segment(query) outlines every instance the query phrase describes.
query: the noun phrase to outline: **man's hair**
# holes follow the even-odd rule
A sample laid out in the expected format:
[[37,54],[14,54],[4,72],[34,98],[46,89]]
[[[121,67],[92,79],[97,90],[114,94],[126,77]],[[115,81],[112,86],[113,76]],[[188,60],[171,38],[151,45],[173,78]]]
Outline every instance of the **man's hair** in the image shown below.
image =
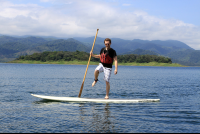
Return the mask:
[[105,44],[105,41],[109,41],[111,44],[111,39],[107,38],[104,40],[104,42]]

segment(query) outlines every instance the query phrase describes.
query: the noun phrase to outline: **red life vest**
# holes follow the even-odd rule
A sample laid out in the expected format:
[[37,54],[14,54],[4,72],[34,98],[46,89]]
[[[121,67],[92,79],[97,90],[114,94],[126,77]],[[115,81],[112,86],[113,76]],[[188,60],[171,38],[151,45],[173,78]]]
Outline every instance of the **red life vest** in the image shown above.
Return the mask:
[[108,52],[104,54],[104,51],[103,51],[100,56],[100,59],[101,63],[112,64],[113,62],[113,58],[110,57],[108,53]]

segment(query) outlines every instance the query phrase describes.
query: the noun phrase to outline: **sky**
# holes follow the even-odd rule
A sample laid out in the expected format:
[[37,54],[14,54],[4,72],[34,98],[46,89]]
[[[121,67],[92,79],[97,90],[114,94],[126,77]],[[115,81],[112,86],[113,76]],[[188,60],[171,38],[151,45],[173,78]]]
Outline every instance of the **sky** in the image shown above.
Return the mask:
[[106,38],[119,38],[129,40],[137,39],[148,40],[177,40],[185,43],[196,50],[200,50],[200,0],[0,0],[0,34],[5,35],[16,35],[21,36],[25,35],[40,36],[52,36],[61,38],[88,37],[95,36],[97,29],[99,29],[97,37]]

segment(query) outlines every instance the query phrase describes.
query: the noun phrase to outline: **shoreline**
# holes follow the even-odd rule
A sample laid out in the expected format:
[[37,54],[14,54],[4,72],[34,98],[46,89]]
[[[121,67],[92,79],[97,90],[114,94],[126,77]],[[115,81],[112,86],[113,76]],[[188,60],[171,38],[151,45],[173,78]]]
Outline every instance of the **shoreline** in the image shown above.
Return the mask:
[[[15,61],[4,62],[7,63],[12,63],[27,64],[59,64],[74,65],[87,65],[88,61],[76,61],[78,60],[70,61],[51,61],[43,62],[39,61],[23,60],[24,61],[20,60],[13,60]],[[139,63],[133,62],[131,63],[118,63],[118,66],[156,66],[171,67],[187,67],[189,66],[185,66],[177,63],[161,63],[155,62],[143,63]],[[98,62],[94,62],[90,61],[90,65],[97,65],[100,63]],[[114,67],[114,62],[113,65]]]

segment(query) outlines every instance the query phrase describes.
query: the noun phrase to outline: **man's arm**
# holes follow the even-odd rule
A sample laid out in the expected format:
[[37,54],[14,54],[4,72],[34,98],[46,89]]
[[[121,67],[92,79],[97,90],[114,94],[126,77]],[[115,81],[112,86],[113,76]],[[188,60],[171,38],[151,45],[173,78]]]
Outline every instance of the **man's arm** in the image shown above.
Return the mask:
[[114,57],[115,65],[115,69],[114,74],[117,74],[118,70],[118,65],[117,56]]
[[90,54],[91,56],[96,58],[100,58],[100,55],[94,55],[93,52],[90,52]]

